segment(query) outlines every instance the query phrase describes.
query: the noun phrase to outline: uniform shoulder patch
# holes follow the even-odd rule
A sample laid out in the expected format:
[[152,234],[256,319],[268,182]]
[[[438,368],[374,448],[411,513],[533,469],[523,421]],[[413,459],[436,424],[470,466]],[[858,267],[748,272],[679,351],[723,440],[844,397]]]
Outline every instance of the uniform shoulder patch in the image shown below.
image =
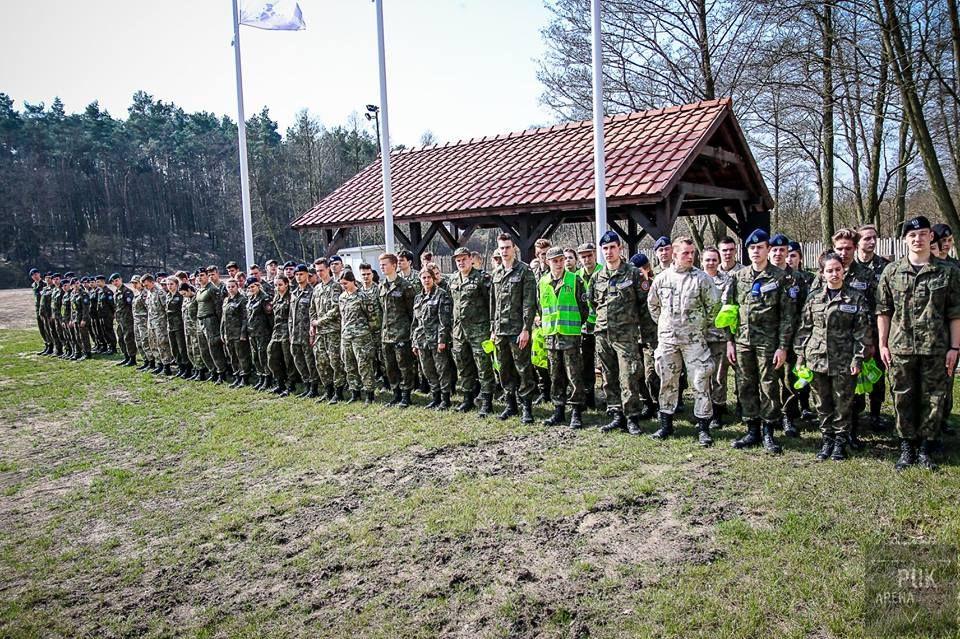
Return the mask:
[[645,291],[645,292],[650,290],[651,284],[649,280],[645,279],[641,281],[640,286],[641,290]]

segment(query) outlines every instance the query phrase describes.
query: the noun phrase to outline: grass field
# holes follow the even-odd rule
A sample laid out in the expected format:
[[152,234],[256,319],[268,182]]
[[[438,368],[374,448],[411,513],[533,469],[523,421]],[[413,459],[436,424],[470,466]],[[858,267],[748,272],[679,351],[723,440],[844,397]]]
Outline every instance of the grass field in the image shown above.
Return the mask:
[[[719,430],[713,450],[698,449],[689,422],[681,421],[678,438],[662,444],[645,437],[584,432],[414,409],[318,404],[311,401],[156,377],[96,360],[74,364],[31,354],[42,346],[33,330],[2,330],[0,339],[0,636],[377,637],[693,637],[864,637],[864,548],[881,542],[957,542],[960,537],[960,474],[955,453],[935,472],[893,473],[894,444],[890,436],[869,437],[870,451],[843,463],[813,461],[818,437],[808,425],[802,440],[787,440],[783,457],[729,449],[741,427]],[[917,619],[918,637],[949,630],[957,610],[945,618]]]

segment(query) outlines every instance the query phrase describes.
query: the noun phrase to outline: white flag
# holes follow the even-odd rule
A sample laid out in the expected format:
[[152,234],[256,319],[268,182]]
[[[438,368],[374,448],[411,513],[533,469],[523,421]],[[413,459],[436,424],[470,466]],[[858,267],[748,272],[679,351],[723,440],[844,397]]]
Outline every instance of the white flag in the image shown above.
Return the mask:
[[305,25],[300,8],[296,0],[244,0],[241,7],[239,20],[240,24],[267,30],[300,30],[305,29]]

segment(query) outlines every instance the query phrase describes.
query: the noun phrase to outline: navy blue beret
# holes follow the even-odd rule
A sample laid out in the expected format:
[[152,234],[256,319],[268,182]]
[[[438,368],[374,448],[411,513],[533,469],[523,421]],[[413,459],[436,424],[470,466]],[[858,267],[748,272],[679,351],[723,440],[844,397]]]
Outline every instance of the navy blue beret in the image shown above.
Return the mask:
[[769,242],[770,238],[768,233],[762,229],[756,229],[748,236],[745,242],[745,246],[749,246],[753,244],[761,243],[765,242]]

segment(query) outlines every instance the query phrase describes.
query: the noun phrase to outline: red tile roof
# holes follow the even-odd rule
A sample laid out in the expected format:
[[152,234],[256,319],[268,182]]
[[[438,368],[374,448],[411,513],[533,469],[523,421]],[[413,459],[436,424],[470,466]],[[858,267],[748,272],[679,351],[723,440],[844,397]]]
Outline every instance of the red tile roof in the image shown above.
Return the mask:
[[[554,209],[593,208],[593,122],[589,120],[391,153],[394,216],[396,222]],[[729,98],[607,117],[604,122],[607,196],[610,205],[659,201],[670,191],[727,114],[733,117]],[[349,226],[368,224],[382,220],[382,185],[379,158],[292,222],[294,228]]]

